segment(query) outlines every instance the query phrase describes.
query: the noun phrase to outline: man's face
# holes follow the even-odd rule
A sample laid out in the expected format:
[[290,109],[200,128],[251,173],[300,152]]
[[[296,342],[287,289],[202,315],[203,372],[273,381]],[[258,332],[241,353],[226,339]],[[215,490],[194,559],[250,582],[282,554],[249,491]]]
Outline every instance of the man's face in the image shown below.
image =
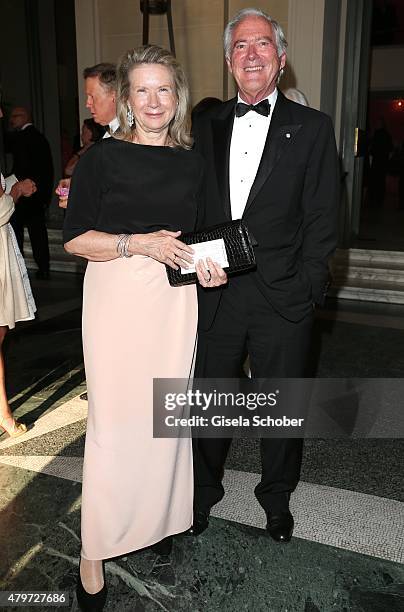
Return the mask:
[[20,107],[17,107],[12,110],[10,117],[10,127],[17,130],[22,128],[29,120],[28,114],[25,109]]
[[109,91],[101,84],[98,77],[89,77],[85,79],[86,106],[90,111],[95,122],[102,125],[107,125],[116,117],[116,112],[115,91]]
[[239,23],[233,30],[230,59],[226,59],[229,70],[235,79],[241,96],[247,103],[254,104],[272,93],[275,88],[280,69],[284,67],[286,60],[286,54],[278,55],[272,25],[263,17],[248,16]]

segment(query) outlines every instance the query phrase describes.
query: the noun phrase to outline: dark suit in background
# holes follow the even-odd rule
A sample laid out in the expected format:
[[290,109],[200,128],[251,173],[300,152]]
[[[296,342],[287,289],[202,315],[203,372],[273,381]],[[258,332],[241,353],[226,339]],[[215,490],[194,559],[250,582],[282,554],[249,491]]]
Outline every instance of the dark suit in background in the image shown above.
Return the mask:
[[[258,243],[255,249],[257,265],[256,271],[230,278],[227,286],[212,290],[199,288],[199,332],[195,377],[238,377],[244,358],[249,354],[252,377],[304,377],[310,343],[314,304],[323,304],[328,284],[328,261],[336,246],[339,183],[337,153],[332,122],[325,114],[289,101],[279,91],[261,160],[242,217]],[[196,146],[207,163],[206,208],[199,225],[208,227],[231,219],[229,180],[229,157],[236,102],[235,98],[196,118],[194,129]],[[267,513],[277,514],[287,511],[289,499],[299,480],[303,441],[296,439],[262,439],[261,444],[262,478],[255,491],[257,499]],[[195,441],[195,507],[206,513],[224,494],[221,478],[230,440],[200,439]]]
[[45,219],[46,210],[50,203],[53,187],[53,181],[54,175],[52,158],[49,144],[45,137],[31,124],[22,129],[10,133],[8,137],[8,149],[13,157],[13,164],[12,171],[20,181],[28,177],[33,180],[37,187],[37,192],[29,198],[21,197],[16,206],[11,222],[15,232],[21,252],[23,253],[24,229],[26,225],[30,237],[34,259],[38,267],[39,276],[45,277],[49,276],[49,253],[48,238]]

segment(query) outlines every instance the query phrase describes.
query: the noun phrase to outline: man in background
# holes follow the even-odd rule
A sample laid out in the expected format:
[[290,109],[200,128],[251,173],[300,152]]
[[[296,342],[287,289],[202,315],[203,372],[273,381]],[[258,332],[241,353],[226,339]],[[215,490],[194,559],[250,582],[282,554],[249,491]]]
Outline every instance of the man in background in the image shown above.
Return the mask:
[[20,197],[11,220],[21,252],[23,254],[24,234],[24,228],[27,227],[34,259],[38,267],[37,277],[43,279],[49,279],[49,249],[45,215],[51,199],[54,175],[52,158],[49,143],[43,134],[33,125],[31,115],[26,107],[14,107],[11,112],[10,121],[11,131],[8,138],[8,149],[13,158],[12,172],[18,180],[31,179],[37,185],[37,191],[30,198]]
[[[108,128],[103,138],[108,137],[118,129],[119,125],[116,115],[116,68],[113,64],[107,63],[101,63],[94,66],[85,68],[83,72],[86,100],[86,108],[88,108],[95,122]],[[60,195],[60,188],[69,190],[70,184],[70,179],[65,179],[60,180],[56,192],[59,196],[59,206],[62,208],[67,208],[68,195]]]

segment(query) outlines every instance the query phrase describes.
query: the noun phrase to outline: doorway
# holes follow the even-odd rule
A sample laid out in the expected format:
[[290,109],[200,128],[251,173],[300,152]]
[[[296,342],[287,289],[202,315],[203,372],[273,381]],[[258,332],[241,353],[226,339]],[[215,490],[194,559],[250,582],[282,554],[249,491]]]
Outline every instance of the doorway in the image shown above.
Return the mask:
[[344,169],[347,173],[346,192],[345,225],[343,229],[343,246],[369,250],[404,251],[404,77],[401,67],[404,62],[404,3],[400,0],[373,0],[368,2],[349,3],[351,12],[351,27],[348,22],[346,57],[346,103],[352,109],[346,109],[345,116],[344,152],[343,157]]

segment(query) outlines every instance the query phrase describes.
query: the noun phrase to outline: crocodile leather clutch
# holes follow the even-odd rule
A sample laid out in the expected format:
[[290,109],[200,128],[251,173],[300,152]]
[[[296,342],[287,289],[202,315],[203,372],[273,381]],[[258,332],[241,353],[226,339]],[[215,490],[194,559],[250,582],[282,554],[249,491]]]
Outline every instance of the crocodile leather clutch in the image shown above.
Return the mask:
[[[256,266],[254,250],[252,245],[252,241],[245,223],[241,220],[236,220],[207,228],[201,231],[188,233],[180,236],[179,240],[189,245],[215,240],[219,239],[223,239],[229,266],[224,268],[228,275],[234,274],[252,269]],[[195,283],[197,280],[196,272],[182,273],[180,269],[176,270],[166,265],[167,274],[170,285],[175,287]]]

